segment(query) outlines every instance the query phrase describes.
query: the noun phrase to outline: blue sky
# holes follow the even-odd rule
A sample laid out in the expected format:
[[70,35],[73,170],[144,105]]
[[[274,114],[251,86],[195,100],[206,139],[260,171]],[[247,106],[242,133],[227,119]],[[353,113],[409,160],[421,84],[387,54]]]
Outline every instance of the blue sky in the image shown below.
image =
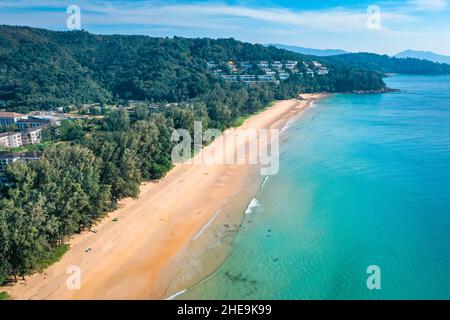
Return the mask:
[[[324,49],[331,48],[357,52],[361,51],[394,54],[406,49],[425,50],[450,55],[450,0],[393,0],[389,1],[313,0],[255,0],[245,1],[233,0],[197,1],[175,0],[166,1],[156,0],[112,0],[108,1],[96,0],[0,0],[0,24],[33,26],[65,31],[67,18],[66,9],[71,3],[80,6],[82,28],[93,33],[143,34],[153,36],[220,37],[233,37],[237,39],[254,43],[279,43]],[[380,28],[368,28],[367,23],[369,17],[367,10],[370,5],[377,5],[381,9]]]

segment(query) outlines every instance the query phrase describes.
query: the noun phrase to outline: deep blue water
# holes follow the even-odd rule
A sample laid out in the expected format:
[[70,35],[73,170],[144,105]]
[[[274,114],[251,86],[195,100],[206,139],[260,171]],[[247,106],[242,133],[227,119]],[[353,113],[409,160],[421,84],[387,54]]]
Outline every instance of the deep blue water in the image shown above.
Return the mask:
[[[257,199],[260,205],[245,216],[244,227],[237,235],[231,256],[214,275],[189,290],[182,298],[253,299],[390,299],[439,298],[450,299],[450,76],[398,76],[386,79],[389,86],[401,89],[400,93],[369,95],[335,95],[318,102],[284,133],[279,174],[269,177]],[[368,290],[366,283],[368,276],[366,270],[369,265],[378,265],[381,270],[381,290]]]

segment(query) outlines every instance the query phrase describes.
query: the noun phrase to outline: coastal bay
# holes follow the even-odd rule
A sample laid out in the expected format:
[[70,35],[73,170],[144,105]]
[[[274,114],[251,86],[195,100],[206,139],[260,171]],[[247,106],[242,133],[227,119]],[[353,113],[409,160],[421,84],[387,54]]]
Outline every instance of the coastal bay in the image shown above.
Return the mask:
[[[388,86],[402,90],[394,93],[368,95],[338,94],[316,102],[284,133],[279,174],[270,176],[255,199],[258,203],[244,219],[243,226],[234,239],[230,255],[215,272],[180,295],[179,299],[375,299],[446,299],[450,297],[449,259],[450,199],[447,191],[450,186],[450,89],[448,76],[424,76],[396,75],[385,79]],[[367,285],[372,267],[380,270],[380,289],[373,289]]]
[[[248,177],[256,174],[257,166],[247,165],[211,165],[186,163],[177,165],[162,181],[148,183],[142,186],[139,199],[126,199],[120,202],[118,209],[100,222],[95,233],[87,232],[74,236],[70,243],[71,249],[62,259],[42,273],[34,275],[6,290],[13,299],[159,299],[167,297],[168,293],[167,289],[179,262],[176,258],[189,246],[193,239],[229,199],[240,192],[244,186],[246,191],[242,192],[241,205],[250,200],[256,190],[247,187]],[[264,111],[246,120],[241,129],[258,129],[271,127],[282,128],[289,119],[303,111],[312,101],[323,95],[304,95],[304,100],[291,100],[281,101]],[[67,271],[70,266],[78,266],[81,271],[81,286],[79,290],[70,290],[66,288]],[[220,143],[221,136],[195,156],[199,157]],[[237,218],[242,217],[242,211],[236,211]]]

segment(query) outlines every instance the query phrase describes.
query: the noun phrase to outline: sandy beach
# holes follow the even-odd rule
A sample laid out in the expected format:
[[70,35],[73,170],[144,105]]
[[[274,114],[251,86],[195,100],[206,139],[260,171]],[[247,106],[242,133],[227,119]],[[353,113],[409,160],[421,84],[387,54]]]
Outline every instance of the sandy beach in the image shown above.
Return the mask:
[[[12,299],[164,299],[174,291],[178,286],[173,284],[175,276],[183,273],[182,255],[202,233],[207,231],[208,225],[221,209],[234,198],[240,198],[236,205],[239,209],[253,197],[254,189],[247,186],[253,182],[251,178],[259,173],[257,165],[242,164],[238,165],[194,163],[177,164],[163,180],[142,185],[139,199],[125,199],[119,203],[119,209],[109,214],[94,228],[96,232],[87,232],[74,236],[70,242],[71,248],[60,261],[50,267],[42,273],[27,277],[26,281],[21,281],[11,287],[1,288],[9,293]],[[321,94],[303,95],[304,100],[291,100],[281,101],[264,111],[246,120],[240,129],[282,128],[289,119],[303,111],[313,99],[322,98]],[[66,285],[66,281],[70,275],[67,271],[70,266],[78,266],[81,271],[81,286],[79,290],[69,290]],[[222,135],[200,152],[196,157],[210,157],[212,150],[224,141]],[[231,154],[238,150],[229,148],[224,151]],[[242,216],[242,210],[234,214]]]

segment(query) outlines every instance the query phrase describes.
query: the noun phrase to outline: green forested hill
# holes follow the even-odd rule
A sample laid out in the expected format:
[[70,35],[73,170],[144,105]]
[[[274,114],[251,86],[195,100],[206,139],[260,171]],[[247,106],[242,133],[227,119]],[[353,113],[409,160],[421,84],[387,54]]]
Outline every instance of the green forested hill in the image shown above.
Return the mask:
[[450,74],[450,65],[448,64],[435,63],[430,61],[412,58],[400,58],[390,57],[386,55],[379,55],[371,53],[348,53],[350,54],[345,54],[327,57],[323,59],[329,62],[351,66],[367,70],[373,70],[388,73],[419,74],[439,75],[444,74]]
[[[95,35],[84,31],[60,32],[23,27],[0,26],[0,99],[6,107],[20,111],[31,109],[44,108],[48,109],[62,105],[113,101],[118,98],[122,99],[175,102],[195,98],[207,93],[219,83],[225,89],[227,85],[207,71],[206,62],[210,60],[218,61],[237,60],[309,60],[305,56],[284,50],[245,43],[232,39],[218,39],[154,38],[145,36]],[[338,63],[330,63],[330,74],[319,79],[292,79],[285,84],[272,89],[274,95],[281,97],[291,95],[293,91],[333,91],[378,90],[384,87],[380,73],[368,71],[362,71],[344,66]]]

